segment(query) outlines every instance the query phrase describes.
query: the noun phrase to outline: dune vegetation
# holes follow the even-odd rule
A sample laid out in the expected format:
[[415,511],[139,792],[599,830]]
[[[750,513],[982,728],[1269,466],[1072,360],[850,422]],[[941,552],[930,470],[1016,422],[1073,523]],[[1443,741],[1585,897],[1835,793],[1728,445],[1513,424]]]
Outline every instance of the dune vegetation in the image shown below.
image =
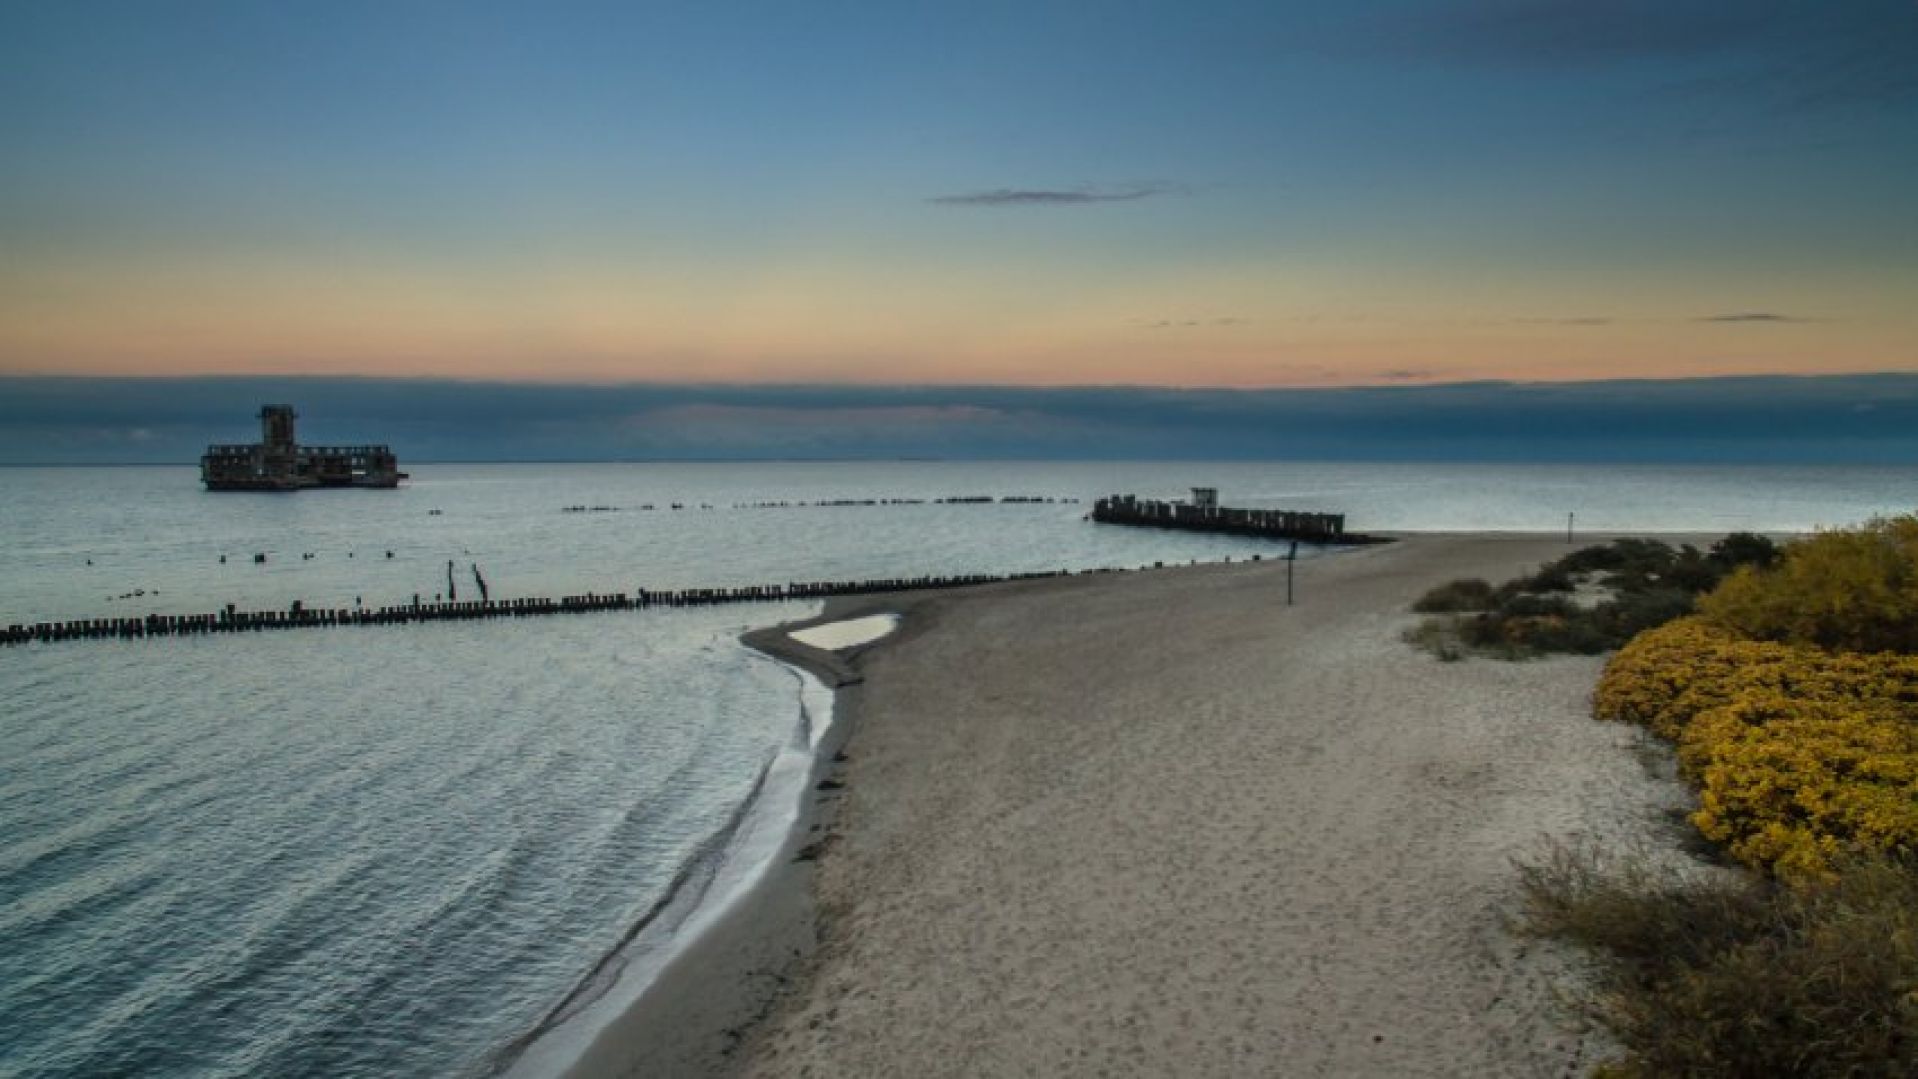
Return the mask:
[[1620,1076],[1884,1076],[1918,1074],[1918,518],[1902,517],[1812,536],[1731,570],[1696,602],[1696,612],[1642,632],[1610,660],[1594,697],[1598,718],[1637,724],[1675,745],[1679,771],[1699,792],[1693,824],[1745,866],[1745,871],[1658,873],[1641,861],[1610,862],[1591,852],[1565,852],[1525,870],[1533,930],[1589,944],[1599,959],[1599,980],[1589,1008],[1622,1039],[1628,1056],[1608,1070]]
[[1519,660],[1553,653],[1598,654],[1619,648],[1638,633],[1692,612],[1699,596],[1742,569],[1770,566],[1779,555],[1776,546],[1764,536],[1735,532],[1702,551],[1689,544],[1676,547],[1654,539],[1628,538],[1577,550],[1526,575],[1496,586],[1480,579],[1458,579],[1432,589],[1415,602],[1413,610],[1431,616],[1406,633],[1408,640],[1449,661],[1476,654]]
[[1698,614],[1643,633],[1611,659],[1594,696],[1598,718],[1641,724],[1676,745],[1681,772],[1701,791],[1697,827],[1755,869],[1784,878],[1825,875],[1839,858],[1918,851],[1918,517],[1902,517],[1817,535],[1790,545],[1772,566],[1740,568],[1699,601]]
[[1832,877],[1788,883],[1745,872],[1683,873],[1658,868],[1642,857],[1616,858],[1569,847],[1523,869],[1529,932],[1579,943],[1594,957],[1594,978],[1581,1002],[1586,1012],[1612,1032],[1626,1052],[1597,1070],[1602,1079],[1665,1079],[1669,1077],[1905,1077],[1918,1072],[1918,868],[1903,858],[1862,859]]
[[1840,859],[1861,854],[1918,851],[1918,654],[1831,652],[1812,644],[1750,641],[1701,614],[1646,632],[1620,652],[1607,667],[1594,698],[1599,718],[1638,723],[1676,744],[1680,770],[1699,790],[1700,806],[1692,818],[1699,830],[1755,869],[1782,877],[1823,875]]

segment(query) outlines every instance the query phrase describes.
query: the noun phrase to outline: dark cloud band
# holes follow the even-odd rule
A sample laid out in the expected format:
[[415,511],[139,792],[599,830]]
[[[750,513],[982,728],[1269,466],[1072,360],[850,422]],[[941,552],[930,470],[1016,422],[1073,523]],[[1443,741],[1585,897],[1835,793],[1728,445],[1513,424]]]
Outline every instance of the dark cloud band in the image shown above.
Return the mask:
[[1353,460],[1918,462],[1918,374],[1548,383],[1431,384],[1432,372],[1410,367],[1374,372],[1375,387],[1251,391],[977,386],[739,386],[635,384],[603,386],[325,378],[91,379],[0,377],[0,463],[189,463],[209,442],[247,440],[261,401],[295,401],[313,438],[333,442],[388,441],[409,461],[491,460],[886,459],[1310,459]]

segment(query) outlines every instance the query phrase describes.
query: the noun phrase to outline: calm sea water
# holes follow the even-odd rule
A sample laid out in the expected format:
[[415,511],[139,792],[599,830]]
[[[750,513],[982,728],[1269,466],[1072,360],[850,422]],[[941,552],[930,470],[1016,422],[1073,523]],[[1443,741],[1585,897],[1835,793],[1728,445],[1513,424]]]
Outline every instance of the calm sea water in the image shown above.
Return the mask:
[[[482,1075],[577,986],[725,831],[774,755],[804,739],[798,677],[735,643],[742,628],[811,613],[793,604],[128,642],[83,642],[0,650],[0,1075]],[[0,622],[245,607],[378,605],[446,592],[448,560],[465,598],[477,563],[495,596],[1212,560],[1271,549],[1250,541],[1092,526],[1081,503],[748,509],[766,501],[1029,495],[1087,499],[1116,490],[1176,498],[1192,483],[1221,486],[1225,502],[1347,512],[1353,529],[1558,529],[1575,512],[1581,529],[1796,530],[1918,508],[1918,470],[1512,466],[876,463],[868,464],[413,466],[414,483],[396,492],[207,495],[190,469],[0,469]],[[563,513],[578,504],[617,512]]]

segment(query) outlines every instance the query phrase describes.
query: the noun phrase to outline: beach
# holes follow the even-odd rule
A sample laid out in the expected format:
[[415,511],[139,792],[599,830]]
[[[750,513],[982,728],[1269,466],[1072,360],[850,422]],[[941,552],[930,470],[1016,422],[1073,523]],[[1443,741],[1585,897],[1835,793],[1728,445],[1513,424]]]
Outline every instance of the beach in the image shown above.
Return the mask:
[[1634,730],[1591,720],[1588,700],[1602,657],[1444,663],[1400,640],[1418,594],[1456,576],[1509,577],[1565,552],[1563,536],[1430,535],[1298,565],[1296,605],[1286,606],[1286,566],[1273,561],[1079,577],[934,595],[866,598],[830,606],[827,620],[891,610],[903,615],[896,634],[837,657],[762,634],[761,644],[841,685],[816,819],[802,825],[787,865],[676,964],[637,1009],[602,1035],[575,1074],[901,1075],[1578,1075],[1608,1051],[1561,1003],[1578,970],[1570,953],[1511,931],[1521,898],[1514,864],[1556,841],[1672,849],[1683,792]]

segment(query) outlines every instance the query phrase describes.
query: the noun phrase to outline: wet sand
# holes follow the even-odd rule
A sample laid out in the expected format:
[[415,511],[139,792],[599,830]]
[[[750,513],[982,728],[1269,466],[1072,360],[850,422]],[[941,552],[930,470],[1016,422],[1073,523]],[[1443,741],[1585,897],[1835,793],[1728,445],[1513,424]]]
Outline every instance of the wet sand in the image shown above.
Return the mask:
[[1502,579],[1565,552],[1562,536],[1427,536],[1298,565],[1298,604],[1285,607],[1285,566],[1274,561],[1080,578],[832,604],[827,619],[895,609],[904,619],[892,637],[834,659],[765,634],[760,643],[839,682],[839,725],[822,766],[832,778],[776,880],[695,948],[582,1063],[580,1074],[808,1076],[1191,1075],[1551,1075],[1583,1072],[1605,1052],[1603,1040],[1579,1028],[1557,999],[1577,965],[1564,951],[1510,933],[1519,893],[1512,863],[1553,837],[1670,845],[1667,821],[1683,792],[1646,763],[1635,732],[1588,718],[1600,658],[1444,663],[1401,642],[1409,603],[1426,588],[1460,575]]

